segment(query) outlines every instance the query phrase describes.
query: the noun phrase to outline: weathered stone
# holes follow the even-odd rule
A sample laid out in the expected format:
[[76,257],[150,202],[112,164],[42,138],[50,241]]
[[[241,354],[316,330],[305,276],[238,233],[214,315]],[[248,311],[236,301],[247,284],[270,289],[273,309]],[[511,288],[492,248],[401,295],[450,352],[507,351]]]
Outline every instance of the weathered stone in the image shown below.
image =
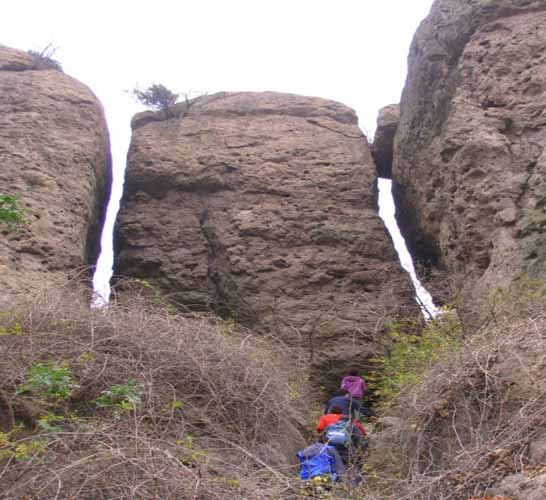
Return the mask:
[[0,297],[12,291],[22,291],[41,286],[44,281],[66,276],[72,271],[94,264],[99,250],[99,237],[110,184],[110,158],[107,129],[101,105],[87,87],[61,72],[53,70],[36,70],[36,60],[25,52],[0,46],[0,193],[18,196],[29,224],[12,230],[0,223]]
[[400,117],[400,108],[398,104],[393,104],[380,109],[377,121],[377,127],[372,147],[372,152],[377,168],[379,177],[391,178],[392,174],[392,169],[394,140]]
[[470,295],[467,305],[479,297],[485,298],[494,287],[507,285],[520,276],[545,279],[546,273],[546,248],[544,244],[546,219],[546,1],[436,0],[429,17],[421,25],[413,41],[409,58],[409,72],[401,103],[401,118],[396,137],[393,173],[399,221],[413,253],[419,259],[439,263],[461,279]]
[[401,270],[389,237],[375,210],[374,167],[365,137],[359,130],[355,113],[341,104],[321,99],[269,92],[220,94],[195,101],[187,112],[162,121],[136,115],[128,162],[126,190],[118,222],[115,273],[143,278],[184,307],[197,310],[211,309],[273,335],[290,345],[308,348],[312,366],[339,376],[346,368],[345,362],[363,363],[377,346],[373,343],[381,332],[383,315],[404,306],[414,310],[411,286]]

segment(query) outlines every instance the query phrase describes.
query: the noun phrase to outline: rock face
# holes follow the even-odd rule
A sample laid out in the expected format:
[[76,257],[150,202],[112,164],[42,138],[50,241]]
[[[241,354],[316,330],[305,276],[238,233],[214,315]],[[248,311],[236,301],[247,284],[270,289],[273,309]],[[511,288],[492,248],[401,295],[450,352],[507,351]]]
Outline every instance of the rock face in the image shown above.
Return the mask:
[[473,298],[486,297],[494,286],[505,286],[518,277],[542,278],[546,276],[546,247],[544,243],[546,221],[546,1],[487,0],[436,0],[429,17],[421,25],[414,39],[409,56],[409,72],[401,103],[401,118],[396,137],[393,172],[400,223],[414,255],[423,260],[437,262],[465,281],[467,290]]
[[373,143],[372,152],[376,164],[379,177],[392,178],[392,166],[393,158],[394,140],[400,117],[400,108],[398,104],[393,104],[380,109],[377,121],[377,127]]
[[291,345],[307,348],[313,367],[337,373],[347,369],[346,364],[336,365],[337,360],[361,362],[373,351],[383,314],[401,307],[413,307],[411,286],[399,267],[393,247],[374,208],[374,165],[365,138],[358,127],[355,113],[345,106],[327,100],[268,92],[220,94],[197,100],[186,113],[175,110],[173,119],[164,120],[150,112],[136,116],[126,175],[126,189],[118,222],[115,273],[122,275],[143,278],[183,306],[195,310],[211,309],[281,339]]
[[110,157],[107,129],[101,105],[87,87],[61,72],[50,69],[39,69],[36,59],[24,52],[0,46],[0,181],[0,193],[18,196],[28,224],[9,231],[6,225],[0,225],[0,294],[31,289],[57,276],[67,276],[69,272],[94,263],[99,250],[99,239],[110,182]]

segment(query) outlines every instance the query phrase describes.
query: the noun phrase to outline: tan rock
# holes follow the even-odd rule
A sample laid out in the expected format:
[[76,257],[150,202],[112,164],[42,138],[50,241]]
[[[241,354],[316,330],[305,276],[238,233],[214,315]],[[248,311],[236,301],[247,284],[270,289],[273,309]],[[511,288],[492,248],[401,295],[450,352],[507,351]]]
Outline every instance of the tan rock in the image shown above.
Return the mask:
[[[375,173],[367,142],[358,127],[355,112],[340,104],[322,99],[268,92],[221,94],[197,100],[186,114],[164,121],[153,119],[149,113],[135,116],[126,181],[126,191],[120,216],[117,238],[116,274],[145,278],[173,300],[187,308],[201,310],[210,308],[247,324],[260,331],[274,334],[289,345],[307,347],[315,368],[341,374],[349,361],[364,362],[374,349],[374,341],[381,332],[381,315],[405,306],[415,311],[410,284],[400,268],[394,249],[377,214],[372,189]],[[376,273],[382,282],[373,284],[369,273]]]
[[380,177],[391,178],[392,172],[392,168],[394,140],[400,117],[400,108],[398,104],[393,104],[382,108],[379,112],[377,122],[377,127],[372,147],[372,153],[377,166],[377,170]]
[[507,286],[519,276],[544,279],[546,275],[546,249],[544,242],[546,221],[546,1],[472,1],[436,0],[429,17],[421,25],[411,46],[409,72],[401,103],[401,118],[396,137],[393,175],[400,222],[414,255],[423,260],[440,263],[464,282],[472,304],[476,298],[486,298],[494,287]]
[[44,281],[66,276],[86,265],[93,265],[99,250],[99,236],[110,185],[110,159],[108,137],[102,107],[88,88],[60,71],[50,70],[36,70],[35,60],[26,53],[0,45],[0,176],[0,193],[18,195],[29,224],[9,232],[4,224],[0,226],[0,296],[41,286]]

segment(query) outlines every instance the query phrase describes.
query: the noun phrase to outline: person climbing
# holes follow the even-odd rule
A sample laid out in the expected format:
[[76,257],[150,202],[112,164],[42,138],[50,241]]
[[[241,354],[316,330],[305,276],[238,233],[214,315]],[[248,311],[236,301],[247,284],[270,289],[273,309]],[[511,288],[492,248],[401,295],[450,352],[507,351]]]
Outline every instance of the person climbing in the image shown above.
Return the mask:
[[367,386],[363,378],[359,376],[359,372],[355,369],[350,369],[347,376],[343,377],[340,388],[347,391],[351,394],[353,401],[355,401],[362,405],[364,395],[367,389]]
[[351,418],[348,414],[344,414],[342,406],[333,405],[328,414],[322,416],[319,421],[316,430],[320,437],[320,441],[328,445],[334,446],[338,452],[346,466],[350,462],[359,462],[356,460],[360,450],[366,447],[367,441],[367,433],[363,426],[357,421]]
[[361,405],[353,399],[349,391],[345,389],[339,389],[334,395],[326,404],[324,410],[324,415],[331,413],[331,409],[335,406],[341,407],[343,415],[350,415],[353,419],[361,413]]

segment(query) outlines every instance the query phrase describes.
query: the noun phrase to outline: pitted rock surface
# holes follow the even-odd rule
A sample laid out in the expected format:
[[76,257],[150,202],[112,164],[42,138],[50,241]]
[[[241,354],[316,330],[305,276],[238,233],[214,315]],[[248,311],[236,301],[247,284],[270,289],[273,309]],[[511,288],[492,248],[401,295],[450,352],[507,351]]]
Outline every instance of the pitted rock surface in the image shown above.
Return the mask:
[[394,140],[400,117],[400,108],[398,104],[391,104],[379,110],[377,122],[377,127],[372,147],[372,153],[376,164],[379,177],[391,178],[392,174],[392,164],[393,158]]
[[308,348],[313,366],[342,372],[347,366],[332,366],[336,360],[364,360],[374,349],[374,340],[380,335],[382,315],[402,307],[414,308],[411,287],[400,268],[391,242],[375,210],[373,161],[354,112],[341,104],[321,99],[269,92],[220,94],[197,100],[186,114],[158,122],[149,112],[135,117],[126,178],[126,190],[118,222],[115,273],[144,279],[184,307],[199,310],[212,309],[294,345]]
[[47,281],[67,277],[84,266],[94,264],[99,250],[100,231],[110,186],[110,157],[107,131],[102,106],[87,87],[61,72],[53,70],[37,70],[35,60],[25,52],[0,45],[0,193],[18,195],[29,224],[10,231],[0,223],[0,296],[13,291],[23,291],[42,286]]
[[412,43],[408,77],[401,101],[401,118],[396,137],[393,172],[399,219],[414,255],[423,260],[437,261],[464,282],[473,302],[478,297],[487,298],[494,286],[508,286],[517,277],[542,278],[546,277],[546,147],[546,1],[436,0],[429,17],[421,25]]

